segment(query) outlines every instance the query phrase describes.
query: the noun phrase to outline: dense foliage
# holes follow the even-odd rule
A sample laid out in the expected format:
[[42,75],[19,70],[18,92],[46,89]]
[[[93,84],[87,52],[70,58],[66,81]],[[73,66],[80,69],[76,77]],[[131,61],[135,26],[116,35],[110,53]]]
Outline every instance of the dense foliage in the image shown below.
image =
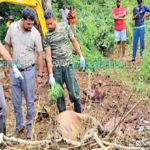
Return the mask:
[[3,41],[4,40],[6,33],[7,29],[6,24],[8,20],[9,15],[12,15],[15,21],[19,20],[21,17],[23,7],[16,5],[14,5],[6,3],[2,3],[0,6],[0,16],[1,16],[5,19],[1,21],[0,22],[0,37]]

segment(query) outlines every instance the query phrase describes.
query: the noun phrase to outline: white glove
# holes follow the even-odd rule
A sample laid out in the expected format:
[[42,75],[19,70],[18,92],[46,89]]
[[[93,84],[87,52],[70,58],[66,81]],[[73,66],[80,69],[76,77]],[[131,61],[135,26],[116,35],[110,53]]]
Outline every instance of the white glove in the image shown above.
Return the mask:
[[17,65],[13,65],[13,69],[12,67],[14,74],[15,78],[19,78],[19,77],[23,80],[24,79],[20,72],[16,66]]
[[4,18],[0,16],[0,20],[3,20]]
[[80,67],[84,69],[82,70],[85,70],[85,60],[83,56],[81,56],[80,59]]
[[52,85],[55,83],[55,77],[54,79],[53,74],[49,74],[49,84]]

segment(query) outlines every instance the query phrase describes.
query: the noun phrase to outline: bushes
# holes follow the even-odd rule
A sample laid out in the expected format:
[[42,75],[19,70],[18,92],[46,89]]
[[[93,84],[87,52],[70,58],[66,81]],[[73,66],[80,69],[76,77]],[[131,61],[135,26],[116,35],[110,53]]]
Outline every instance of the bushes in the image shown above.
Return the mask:
[[4,37],[5,39],[7,29],[6,24],[6,23],[8,20],[8,16],[11,15],[12,15],[15,21],[19,20],[20,19],[22,14],[22,9],[25,8],[17,5],[14,5],[6,3],[2,3],[0,6],[0,11],[1,9],[0,13],[0,17],[1,15],[4,19],[4,21],[0,22],[1,23],[0,30],[0,40],[1,38],[3,43],[4,41]]

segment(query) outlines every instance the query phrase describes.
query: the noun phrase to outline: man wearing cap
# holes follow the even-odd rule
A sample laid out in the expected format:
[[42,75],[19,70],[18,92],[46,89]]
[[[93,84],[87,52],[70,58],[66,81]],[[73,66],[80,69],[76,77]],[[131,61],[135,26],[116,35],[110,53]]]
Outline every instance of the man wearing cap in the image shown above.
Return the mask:
[[[74,106],[75,112],[81,113],[81,102],[79,94],[79,86],[75,77],[74,67],[73,65],[72,52],[69,46],[69,41],[71,41],[74,47],[74,48],[80,57],[80,63],[82,68],[83,66],[83,71],[85,68],[85,61],[83,56],[79,45],[70,27],[67,23],[61,22],[62,23],[57,23],[57,21],[53,14],[52,10],[46,10],[44,16],[46,20],[46,23],[48,30],[45,36],[43,41],[46,54],[46,58],[48,66],[49,76],[49,82],[51,85],[55,83],[55,81],[61,85],[63,88],[63,83],[65,83],[68,91],[69,91],[69,94],[71,102],[74,102]],[[59,112],[62,112],[66,110],[65,99],[64,97],[59,98],[61,99],[57,99],[57,106],[59,110]]]
[[[113,10],[112,12],[115,25],[115,41],[117,42],[118,48],[118,57],[120,58],[124,58],[125,54],[125,50],[126,34],[125,18],[126,14],[126,10],[120,3],[122,2],[119,0],[116,1],[116,6]],[[121,53],[121,49],[122,47],[122,51]]]
[[43,77],[42,73],[43,69],[43,56],[42,51],[43,51],[41,38],[40,34],[36,28],[34,27],[35,13],[32,8],[28,7],[26,7],[23,11],[22,15],[22,19],[18,21],[11,24],[7,32],[7,34],[5,40],[7,44],[6,45],[7,50],[11,51],[11,46],[13,49],[13,60],[20,63],[20,65],[18,66],[21,73],[24,79],[25,80],[20,80],[20,78],[16,79],[12,73],[11,74],[11,89],[12,99],[16,121],[16,129],[13,135],[11,136],[16,136],[22,132],[24,128],[23,114],[22,109],[22,95],[24,92],[26,102],[27,112],[26,120],[27,126],[27,138],[30,139],[31,137],[31,132],[32,128],[31,126],[31,122],[34,117],[34,100],[35,78],[35,74],[36,70],[35,66],[36,54],[37,52],[38,72],[38,76],[37,80],[39,85],[42,81],[42,77]]
[[144,16],[146,12],[150,12],[150,8],[142,4],[142,0],[137,0],[138,5],[134,7],[133,12],[133,20],[135,20],[134,30],[133,39],[133,56],[132,61],[135,61],[137,49],[138,47],[138,40],[140,37],[140,56],[142,59],[142,54],[144,49],[144,45],[145,29],[144,20]]

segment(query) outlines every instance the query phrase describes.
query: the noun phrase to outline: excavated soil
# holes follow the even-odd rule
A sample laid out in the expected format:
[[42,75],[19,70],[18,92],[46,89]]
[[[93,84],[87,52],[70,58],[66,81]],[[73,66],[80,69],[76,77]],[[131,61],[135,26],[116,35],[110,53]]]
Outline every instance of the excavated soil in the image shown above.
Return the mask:
[[[98,119],[104,126],[106,128],[111,130],[114,126],[126,112],[130,110],[135,103],[139,100],[135,95],[134,90],[127,86],[123,86],[121,82],[116,82],[109,76],[96,75],[94,76],[88,75],[83,72],[76,71],[76,77],[78,82],[80,86],[80,93],[82,104],[82,109],[83,113],[86,113],[91,115]],[[47,92],[48,88],[47,79],[47,72],[45,67],[44,72],[44,77],[42,86],[39,88],[36,87],[35,94],[35,119],[33,125],[33,129],[32,140],[38,140],[51,139],[54,132],[56,128],[55,123],[55,119],[58,114],[58,111],[56,105],[50,106],[48,97]],[[114,136],[116,139],[125,145],[132,143],[137,146],[136,142],[144,138],[148,138],[150,134],[150,108],[148,102],[143,102],[131,113],[119,127],[116,131],[117,136]],[[10,85],[10,81],[7,77],[6,79],[1,72],[1,80],[4,89],[8,107],[7,119],[6,123],[7,129],[7,136],[11,136],[15,129],[15,121],[12,103],[11,97],[10,92],[11,94]],[[83,94],[83,91],[87,89],[89,90],[93,84],[98,84],[101,80],[102,84],[106,86],[102,87],[106,90],[106,95],[102,101],[91,101],[88,97]],[[24,149],[37,149],[30,146],[25,146],[16,145],[12,146],[8,146],[4,149],[10,150],[17,149],[19,150]],[[72,103],[70,102],[68,93],[65,86],[64,84],[67,106],[67,110],[73,110],[74,108]],[[41,112],[43,107],[48,111],[49,117],[45,118],[36,119],[38,116],[38,112]],[[24,97],[23,100],[24,122],[26,119],[26,105]],[[26,128],[23,133],[18,137],[22,139],[26,139]],[[148,130],[142,132],[143,127]],[[133,94],[132,98],[129,97]],[[43,147],[38,149],[44,149]]]

